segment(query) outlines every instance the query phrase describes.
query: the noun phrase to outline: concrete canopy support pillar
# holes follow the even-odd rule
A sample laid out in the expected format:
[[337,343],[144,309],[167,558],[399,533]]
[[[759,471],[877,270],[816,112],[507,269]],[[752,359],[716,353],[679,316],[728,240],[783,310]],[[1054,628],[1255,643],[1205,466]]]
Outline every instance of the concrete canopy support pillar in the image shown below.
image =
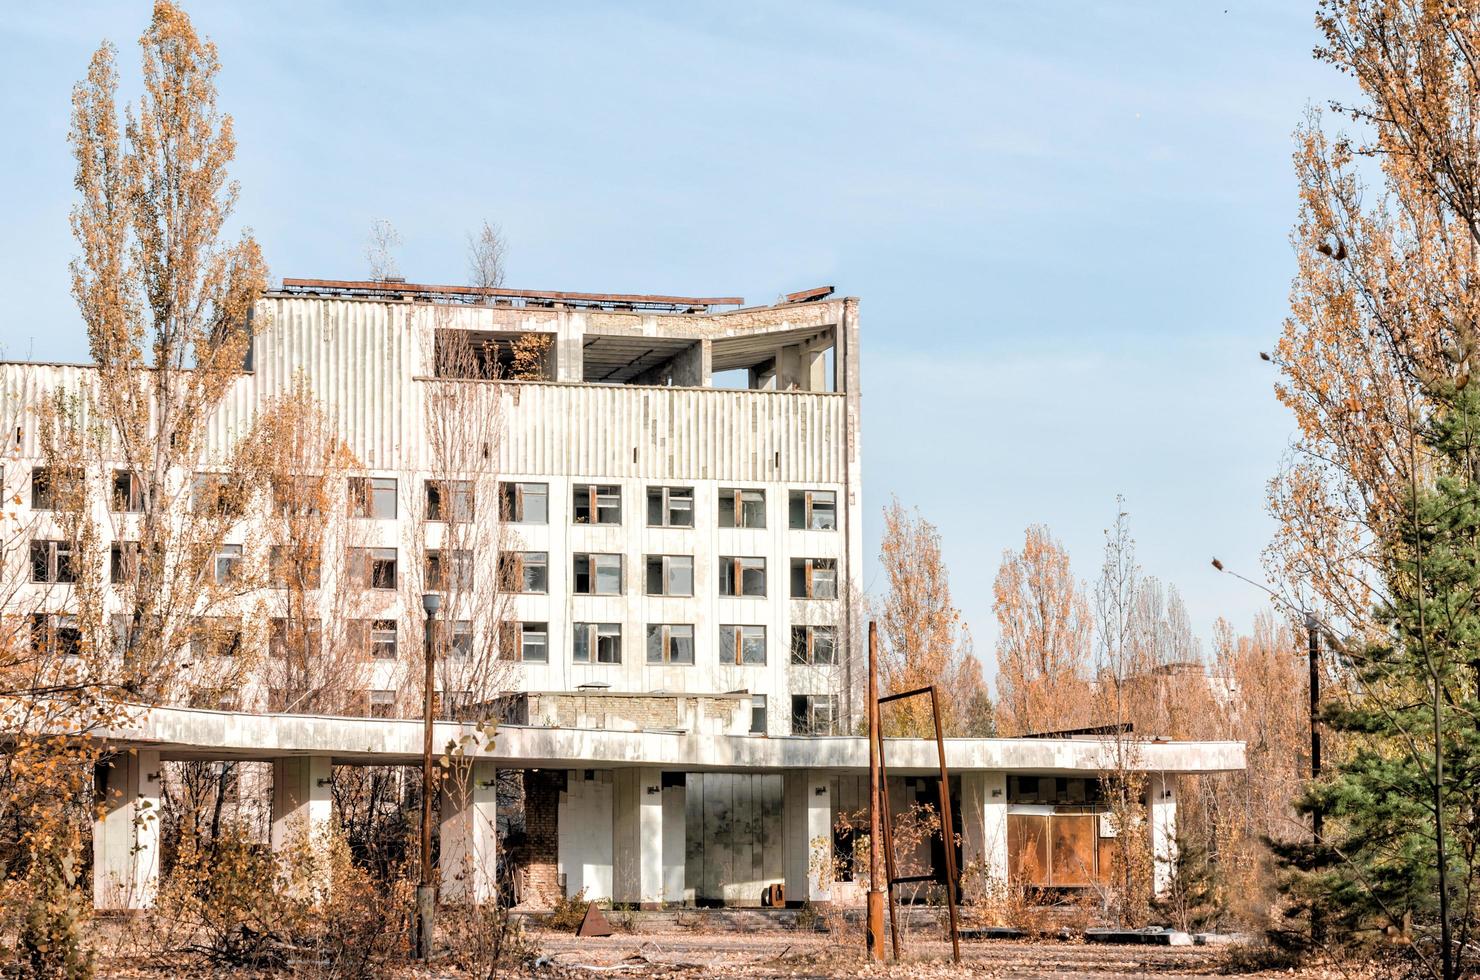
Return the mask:
[[784,847],[785,897],[788,905],[821,904],[831,901],[830,891],[824,887],[822,872],[831,865],[833,858],[832,812],[830,794],[830,780],[826,773],[814,770],[787,771],[784,776]]
[[632,904],[644,909],[661,908],[664,895],[664,807],[661,770],[649,768],[616,769],[613,780],[612,807],[613,826],[612,867],[613,902]]
[[968,771],[961,774],[961,791],[963,850],[963,875],[968,883],[1006,883],[1008,874],[1006,774],[1001,772]]
[[496,801],[497,773],[492,761],[479,760],[452,768],[442,783],[440,797],[440,834],[441,899],[445,901],[481,904],[495,900],[497,892],[497,810]]
[[97,766],[97,782],[102,798],[100,813],[93,825],[94,907],[99,910],[145,909],[152,906],[157,892],[159,874],[160,814],[160,759],[158,751],[135,751],[121,754]]
[[1178,852],[1176,834],[1176,789],[1174,778],[1163,774],[1152,774],[1147,783],[1147,811],[1153,861],[1153,891],[1159,897],[1168,891],[1174,878]]
[[662,790],[662,898],[665,903],[679,904],[683,902],[685,897],[687,798],[686,782],[679,781],[674,785],[665,785]]
[[[272,821],[270,838],[272,850],[279,855],[297,849],[305,860],[312,858],[329,831],[332,817],[332,764],[329,756],[305,756],[273,759]],[[328,889],[328,869],[324,862],[315,861],[311,876],[316,887]]]

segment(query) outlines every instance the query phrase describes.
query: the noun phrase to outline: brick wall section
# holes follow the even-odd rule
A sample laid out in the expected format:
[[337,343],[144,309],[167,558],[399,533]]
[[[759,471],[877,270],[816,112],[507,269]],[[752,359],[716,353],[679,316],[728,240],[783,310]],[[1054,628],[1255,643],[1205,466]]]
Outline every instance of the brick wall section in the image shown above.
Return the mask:
[[518,870],[518,895],[521,908],[550,909],[562,896],[558,873],[558,810],[560,793],[565,790],[566,776],[565,770],[527,770],[523,772],[524,785],[525,826],[527,838],[526,859]]

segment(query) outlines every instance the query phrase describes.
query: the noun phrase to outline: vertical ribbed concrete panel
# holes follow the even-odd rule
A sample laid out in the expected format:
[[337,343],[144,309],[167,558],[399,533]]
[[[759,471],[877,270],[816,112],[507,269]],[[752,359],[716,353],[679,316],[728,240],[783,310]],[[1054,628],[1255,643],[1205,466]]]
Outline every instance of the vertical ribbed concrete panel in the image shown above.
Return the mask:
[[100,765],[98,781],[103,791],[103,800],[93,828],[94,907],[99,910],[145,909],[152,906],[156,895],[160,870],[160,760],[158,751],[140,751],[119,754]]

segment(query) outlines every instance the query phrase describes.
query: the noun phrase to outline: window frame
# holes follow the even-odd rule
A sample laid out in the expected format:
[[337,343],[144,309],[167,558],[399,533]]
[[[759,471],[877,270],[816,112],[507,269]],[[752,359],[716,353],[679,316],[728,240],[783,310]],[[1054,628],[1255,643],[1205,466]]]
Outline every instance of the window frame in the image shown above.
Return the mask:
[[[718,581],[719,595],[726,598],[766,598],[768,590],[767,559],[763,556],[726,556],[720,556]],[[745,578],[748,562],[753,572],[755,562],[759,562],[760,584],[760,591],[756,593],[745,591]],[[732,588],[729,592],[725,590],[727,580]]]
[[751,708],[750,734],[767,734],[767,715],[768,699],[765,694],[750,694]]
[[350,549],[349,570],[352,579],[362,589],[372,591],[397,591],[399,584],[399,550],[395,547],[363,547]]
[[312,591],[321,587],[322,579],[322,549],[317,545],[309,549],[311,557],[307,561],[310,573],[307,581],[300,583],[290,583],[286,576],[289,570],[283,566],[297,563],[284,560],[286,553],[293,545],[270,545],[269,550],[269,588],[286,589],[300,588],[306,591]]
[[[136,514],[144,512],[144,505],[142,484],[132,469],[116,469],[112,470],[112,480],[109,505],[111,512]],[[124,483],[120,494],[120,482]]]
[[[236,580],[238,573],[238,567],[244,559],[244,545],[222,542],[218,546],[213,558],[212,581],[217,586],[229,584]],[[223,574],[223,560],[226,566]]]
[[[764,488],[730,487],[721,487],[718,492],[718,526],[722,529],[766,529],[767,523],[766,492]],[[759,523],[754,524],[746,522],[745,495],[758,495],[760,499]]]
[[[644,594],[648,596],[661,597],[692,598],[695,594],[695,555],[651,554],[645,556],[644,569]],[[669,592],[672,565],[670,563],[674,560],[687,560],[689,575],[689,592]],[[651,578],[654,561],[659,562],[662,591],[651,591]]]
[[[838,558],[827,558],[793,557],[791,561],[790,594],[791,599],[829,601],[838,599]],[[830,595],[821,595],[817,593],[817,572],[821,570],[832,571],[832,590]],[[800,567],[802,574],[803,594],[797,592],[797,573]]]
[[[837,695],[792,694],[791,701],[792,735],[828,736],[837,734],[839,700]],[[819,715],[825,715],[827,722],[826,726],[818,725]],[[802,712],[798,712],[798,702],[802,702]],[[826,712],[818,710],[826,707]],[[798,725],[799,717],[801,721],[800,729]]]
[[[659,623],[646,625],[645,664],[649,666],[694,666],[696,661],[695,638],[695,625],[691,623],[687,624],[676,624]],[[674,650],[679,637],[675,635],[674,630],[686,630],[688,643],[688,660],[674,659]],[[654,659],[652,646],[656,636],[658,643],[658,659]]]
[[[398,497],[399,493],[398,478],[358,475],[347,477],[346,515],[355,519],[382,520],[397,520],[399,513]],[[388,500],[389,514],[378,512]]]
[[474,517],[476,504],[473,480],[436,479],[426,479],[424,483],[424,498],[427,520],[431,522],[448,523],[471,523]]
[[[573,622],[571,654],[573,664],[583,664],[591,666],[621,666],[623,659],[623,631],[621,623]],[[608,638],[615,637],[615,659],[600,660],[603,636]],[[587,659],[578,659],[577,651],[581,638],[585,638]]]
[[[725,666],[766,666],[769,658],[768,632],[765,625],[745,624],[720,624],[720,640],[721,664]],[[755,635],[747,636],[747,631],[759,631],[759,640],[761,648],[760,660],[746,659],[745,654],[747,642],[756,639]]]
[[[619,596],[625,593],[624,554],[618,553],[577,552],[572,557],[572,594],[591,596]],[[615,591],[598,591],[596,587],[600,579],[596,559],[616,559],[617,584]],[[581,565],[584,561],[586,568],[587,589],[580,589]]]
[[[837,626],[828,624],[812,625],[794,624],[791,629],[791,664],[797,666],[835,666],[837,662]],[[819,631],[826,631],[830,636],[830,647],[829,660],[817,660],[817,635]]]
[[[423,574],[426,590],[446,593],[459,593],[473,590],[475,571],[472,549],[457,549],[435,548],[424,551]],[[444,557],[451,553],[451,575],[448,574],[448,563]]]
[[[794,489],[789,491],[788,504],[788,529],[793,530],[826,531],[837,531],[839,523],[837,496],[837,490],[805,489]],[[817,505],[817,498],[822,496],[831,497],[832,526],[816,526]],[[801,523],[797,523],[797,507],[800,502],[802,510]]]
[[[694,486],[649,485],[646,491],[646,515],[648,527],[677,528],[691,528],[695,527],[696,496]],[[677,523],[672,520],[675,513],[688,513],[688,523]],[[674,509],[673,500],[687,500],[687,508]],[[661,520],[654,522],[654,509],[655,493]]]
[[[549,593],[549,553],[545,551],[506,551],[499,554],[499,581],[500,591],[506,594],[528,594],[541,595]],[[543,588],[537,589],[526,588],[530,568],[543,569]],[[516,555],[519,563],[519,570],[517,580],[510,567],[510,563]],[[540,561],[531,562],[525,556],[542,556]],[[516,584],[518,588],[509,588]]]
[[[31,573],[28,580],[33,584],[58,585],[76,584],[81,557],[80,550],[75,543],[64,539],[33,539],[29,542],[28,557]],[[43,577],[37,577],[37,546],[45,549],[46,570]]]
[[[620,484],[577,483],[572,485],[572,500],[571,523],[578,526],[622,526],[622,489]],[[615,520],[602,520],[603,512],[610,511],[615,508]],[[581,512],[584,507],[587,517],[581,518]],[[611,503],[611,497],[615,497],[615,505]],[[608,499],[606,503],[602,502],[604,498]]]
[[[500,515],[503,522],[511,524],[546,525],[549,523],[549,484],[530,481],[502,481],[499,485]],[[538,520],[528,519],[525,514],[527,508],[526,495],[543,498],[544,502],[544,513],[542,518]],[[529,494],[528,488],[540,488],[538,494]]]
[[32,466],[31,471],[31,486],[30,503],[32,511],[54,511],[64,509],[58,506],[58,484],[63,481],[53,477],[53,473],[66,474],[66,479],[81,484],[86,477],[78,467]]

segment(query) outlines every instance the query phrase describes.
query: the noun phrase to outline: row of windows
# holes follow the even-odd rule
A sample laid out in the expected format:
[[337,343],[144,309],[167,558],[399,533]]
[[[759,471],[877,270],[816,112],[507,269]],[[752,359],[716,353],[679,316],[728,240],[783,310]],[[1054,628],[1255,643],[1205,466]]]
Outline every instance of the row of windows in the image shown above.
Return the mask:
[[[345,510],[350,517],[373,519],[398,518],[398,479],[393,477],[349,477]],[[572,489],[572,524],[614,526],[623,524],[622,487],[609,484],[575,484]],[[427,480],[423,482],[426,517],[430,521],[465,522],[473,518],[475,498],[472,480]],[[503,482],[499,488],[501,514],[506,521],[525,524],[547,524],[549,513],[549,484],[528,482]],[[278,515],[315,514],[327,506],[327,477],[294,477],[273,480],[273,508]],[[650,527],[694,527],[694,488],[688,487],[650,486],[646,492],[646,519]],[[765,528],[767,524],[766,490],[749,488],[723,488],[719,491],[717,521],[721,528]],[[788,497],[788,526],[793,529],[833,530],[837,528],[836,491],[790,490]],[[223,474],[200,474],[193,483],[193,510],[240,517],[241,497]],[[59,510],[67,487],[80,485],[81,470],[35,466],[32,471],[32,509]],[[135,513],[144,511],[143,485],[130,470],[114,470],[110,505],[116,512]]]
[[[623,662],[623,630],[619,623],[574,623],[572,632],[571,663],[617,665]],[[691,665],[695,664],[695,627],[691,624],[649,624],[646,629],[645,662],[650,665]],[[276,659],[296,655],[315,658],[323,651],[320,621],[271,618],[268,625],[268,653]],[[760,666],[767,664],[767,627],[760,625],[721,625],[718,632],[718,662],[725,665]],[[505,623],[500,640],[501,657],[529,663],[549,664],[549,632],[547,622]],[[32,643],[36,651],[75,655],[80,652],[81,630],[74,615],[37,613],[32,616]],[[196,620],[190,641],[193,656],[232,656],[239,652],[242,640],[239,621],[228,617],[203,617]],[[366,619],[351,623],[350,641],[366,659],[393,660],[399,656],[399,628],[394,619]],[[791,628],[790,660],[793,665],[830,665],[836,663],[836,630],[830,626],[795,626]],[[447,657],[464,658],[472,655],[473,633],[471,620],[445,620],[435,623],[439,645]],[[111,620],[115,653],[122,655],[128,647],[132,623],[128,615],[114,615]]]
[[[579,595],[614,596],[625,593],[624,556],[619,554],[577,553],[572,560],[572,592]],[[321,558],[316,547],[271,546],[269,553],[269,580],[275,587],[319,588]],[[688,597],[694,596],[694,557],[686,555],[649,555],[644,558],[644,595]],[[509,552],[499,555],[499,575],[502,591],[544,595],[549,591],[549,556],[547,552]],[[399,585],[399,552],[393,548],[350,548],[347,571],[352,581],[369,590],[396,590]],[[468,591],[473,587],[474,562],[470,549],[431,550],[425,556],[423,586],[432,591]],[[76,547],[63,540],[34,540],[30,544],[31,581],[43,584],[76,583],[79,569]],[[722,556],[719,560],[718,589],[722,597],[765,597],[768,589],[765,557]],[[833,599],[837,597],[837,561],[830,558],[795,558],[790,560],[790,596],[799,599]],[[110,578],[113,583],[140,583],[148,566],[140,563],[137,542],[114,542],[110,547]],[[214,560],[213,576],[218,585],[234,581],[244,551],[241,544],[220,545]]]

